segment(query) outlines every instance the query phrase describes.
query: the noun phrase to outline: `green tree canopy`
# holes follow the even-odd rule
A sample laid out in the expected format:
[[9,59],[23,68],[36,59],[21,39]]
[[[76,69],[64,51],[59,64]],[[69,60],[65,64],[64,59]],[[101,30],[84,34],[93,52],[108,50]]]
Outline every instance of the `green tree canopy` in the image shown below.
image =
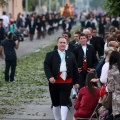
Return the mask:
[[120,15],[120,0],[104,0],[106,1],[105,6],[105,7],[108,12],[108,14],[117,16]]
[[6,3],[6,1],[4,0],[0,0],[0,6],[4,6]]

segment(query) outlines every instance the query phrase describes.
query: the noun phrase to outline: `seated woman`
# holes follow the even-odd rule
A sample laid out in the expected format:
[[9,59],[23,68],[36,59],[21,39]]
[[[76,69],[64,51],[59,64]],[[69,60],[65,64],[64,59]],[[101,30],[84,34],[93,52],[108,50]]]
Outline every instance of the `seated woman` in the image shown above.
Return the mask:
[[88,73],[87,77],[86,78],[86,86],[80,89],[79,94],[78,92],[78,97],[75,103],[74,107],[76,111],[75,110],[73,120],[76,120],[77,117],[84,118],[90,118],[92,114],[98,103],[100,95],[100,90],[97,86],[97,83],[91,82],[92,79],[97,79],[95,74],[93,73]]

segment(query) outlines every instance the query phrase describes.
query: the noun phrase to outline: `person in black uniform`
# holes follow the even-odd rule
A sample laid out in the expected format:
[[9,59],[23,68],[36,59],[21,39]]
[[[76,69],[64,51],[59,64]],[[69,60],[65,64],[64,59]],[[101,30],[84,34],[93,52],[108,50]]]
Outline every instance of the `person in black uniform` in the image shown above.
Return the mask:
[[68,108],[69,99],[71,91],[73,84],[74,84],[77,89],[79,87],[78,82],[79,84],[79,78],[76,61],[73,54],[70,52],[65,50],[65,48],[67,44],[67,40],[63,37],[59,37],[57,43],[58,49],[47,53],[44,63],[44,70],[47,78],[49,82],[49,89],[52,102],[53,108],[54,119],[57,120],[59,120],[60,118],[59,114],[61,113],[61,119],[62,120],[66,120],[67,116]]
[[75,31],[73,37],[74,35],[74,40],[73,40],[69,43],[72,44],[75,48],[79,46],[80,43],[79,42],[80,33],[82,32],[78,31]]
[[86,35],[82,33],[81,32],[79,43],[80,41],[80,46],[75,49],[74,52],[75,57],[77,62],[79,75],[80,79],[80,83],[78,84],[80,84],[80,88],[84,87],[85,86],[85,82],[87,73],[92,72],[94,72],[96,67],[98,63],[98,62],[95,51],[92,45],[88,45],[87,42],[88,38],[87,35]]
[[5,30],[3,26],[3,19],[0,19],[0,44],[3,39],[4,41],[5,35]]
[[98,31],[96,30],[98,29],[94,28],[92,30],[92,38],[96,45],[96,50],[98,53],[99,58],[102,58],[104,54],[104,47],[105,43],[103,38],[99,36],[97,36]]
[[43,32],[41,32],[43,28],[42,29],[42,24],[40,18],[41,17],[38,17],[36,22],[37,34],[37,39],[40,39],[41,37],[41,33]]
[[[65,50],[67,50],[71,52],[73,52],[75,47],[71,44],[70,43],[71,33],[67,32],[65,32],[61,35],[66,38],[67,42],[67,44]],[[58,49],[57,44],[54,48],[54,50]]]
[[62,26],[63,32],[70,32],[72,28],[72,26],[70,22],[70,19],[69,18],[65,18],[67,19],[63,20]]
[[[8,36],[8,38],[4,39],[6,40],[1,41],[0,52],[1,54],[4,47],[5,61],[5,81],[7,82],[11,81],[9,82],[13,82],[14,80],[15,73],[17,61],[17,58],[15,49],[18,49],[19,48],[19,44],[20,40],[17,41],[17,45],[13,39],[12,41],[12,34],[14,33],[9,33]],[[11,70],[10,76],[9,74],[10,68]]]
[[36,27],[35,19],[32,15],[28,25],[29,27],[30,39],[30,41],[33,41]]

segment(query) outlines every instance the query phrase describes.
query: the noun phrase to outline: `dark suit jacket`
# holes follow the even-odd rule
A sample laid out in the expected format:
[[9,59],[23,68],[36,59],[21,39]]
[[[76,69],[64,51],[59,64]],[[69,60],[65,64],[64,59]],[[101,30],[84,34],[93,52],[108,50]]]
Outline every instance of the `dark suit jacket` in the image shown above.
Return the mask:
[[[75,47],[71,44],[69,43],[68,47],[68,51],[73,53]],[[54,48],[54,50],[57,50],[58,48],[57,44]]]
[[93,23],[89,23],[91,24],[91,28],[95,28],[95,23],[91,22]]
[[[60,69],[61,60],[57,50],[54,50],[54,51],[47,53],[44,63],[44,69],[46,76],[48,80],[52,77],[54,77],[56,80],[58,77],[58,76]],[[67,78],[73,78],[73,84],[75,84],[79,83],[79,77],[77,68],[77,64],[73,54],[71,52],[67,51],[65,51],[66,55],[65,59],[66,63],[67,71]]]
[[5,31],[3,27],[1,27],[0,30],[0,41],[4,40],[5,36]]
[[94,48],[96,53],[97,51],[99,56],[103,56],[104,54],[104,40],[100,37],[96,36],[98,37],[92,37],[90,41],[90,43]]
[[116,19],[112,21],[112,25],[117,28],[119,29],[119,23]]
[[66,23],[63,23],[62,25],[63,31],[67,31],[70,32],[72,28],[72,27],[71,23],[68,23],[69,25],[68,29],[66,29]]
[[30,34],[34,34],[35,32],[36,24],[34,20],[33,27],[31,26],[31,22],[30,20],[28,25],[29,27]]
[[88,20],[86,25],[86,21],[84,21],[84,27],[86,28],[91,27],[91,24]]
[[[96,66],[98,62],[95,51],[92,45],[87,45],[86,57],[87,61],[87,68],[96,68]],[[84,53],[82,47],[83,46],[80,46],[74,50],[74,54],[78,65],[78,68],[82,68],[83,64],[84,57]]]
[[68,43],[74,46],[74,49],[78,47],[80,44],[74,44],[77,42],[74,40],[73,40]]

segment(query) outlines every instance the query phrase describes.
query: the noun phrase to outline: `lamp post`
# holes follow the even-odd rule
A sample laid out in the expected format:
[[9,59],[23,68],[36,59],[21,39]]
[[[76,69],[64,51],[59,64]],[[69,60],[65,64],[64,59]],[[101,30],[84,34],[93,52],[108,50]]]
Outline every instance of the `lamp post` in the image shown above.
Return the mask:
[[51,11],[51,0],[47,0],[49,1],[49,14]]
[[9,0],[5,0],[6,4],[6,14],[9,15]]
[[64,6],[65,0],[62,0],[62,8]]
[[39,10],[40,12],[41,4],[41,0],[38,0]]
[[28,0],[25,0],[25,4],[26,10],[26,15],[27,17],[28,9]]
[[55,3],[56,7],[56,13],[58,10],[58,0],[55,1],[56,5]]

